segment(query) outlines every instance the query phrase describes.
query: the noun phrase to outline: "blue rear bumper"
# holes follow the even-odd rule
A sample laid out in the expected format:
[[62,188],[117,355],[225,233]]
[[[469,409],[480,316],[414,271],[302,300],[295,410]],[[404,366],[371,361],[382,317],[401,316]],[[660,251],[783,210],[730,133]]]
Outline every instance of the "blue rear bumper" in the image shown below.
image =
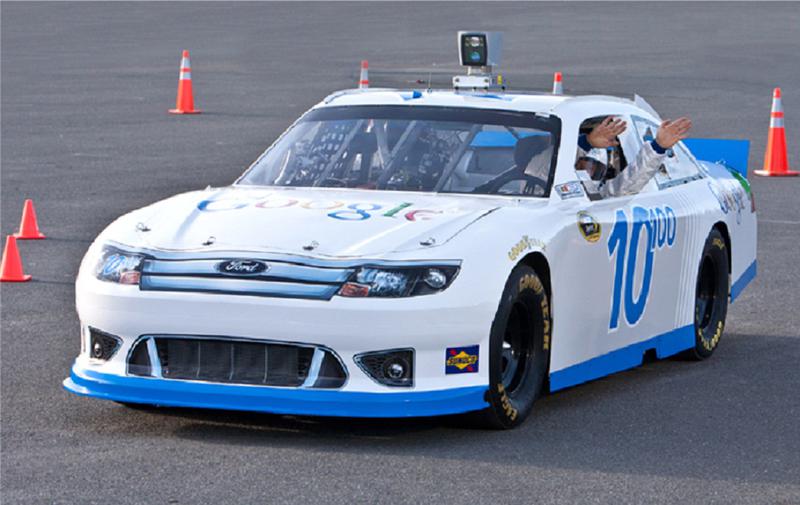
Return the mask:
[[101,373],[81,367],[76,363],[72,368],[70,376],[63,381],[64,388],[74,394],[122,402],[150,404],[162,406],[219,409],[285,414],[354,417],[380,417],[387,418],[433,416],[462,413],[482,409],[489,406],[483,397],[488,387],[480,386],[421,392],[394,392],[380,393],[280,388],[243,385],[209,383],[151,378],[120,376]]

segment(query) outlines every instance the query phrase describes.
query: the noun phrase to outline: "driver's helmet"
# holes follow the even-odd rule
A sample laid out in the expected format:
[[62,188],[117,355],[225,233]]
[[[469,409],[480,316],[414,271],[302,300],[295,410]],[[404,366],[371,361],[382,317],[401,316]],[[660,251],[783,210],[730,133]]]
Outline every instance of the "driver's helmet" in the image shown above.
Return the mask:
[[592,180],[597,181],[602,181],[607,173],[608,167],[608,153],[603,149],[594,148],[578,158],[575,165],[576,170],[583,170],[589,175]]

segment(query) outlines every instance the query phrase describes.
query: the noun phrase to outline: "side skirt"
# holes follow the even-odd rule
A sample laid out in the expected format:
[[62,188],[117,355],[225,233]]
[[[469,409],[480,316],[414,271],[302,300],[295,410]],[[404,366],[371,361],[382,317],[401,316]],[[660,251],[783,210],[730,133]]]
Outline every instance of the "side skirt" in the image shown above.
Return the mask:
[[694,325],[688,325],[643,341],[635,343],[588,360],[551,373],[549,377],[550,391],[555,391],[599,378],[621,371],[641,366],[646,351],[654,349],[658,358],[662,359],[693,347],[695,344]]

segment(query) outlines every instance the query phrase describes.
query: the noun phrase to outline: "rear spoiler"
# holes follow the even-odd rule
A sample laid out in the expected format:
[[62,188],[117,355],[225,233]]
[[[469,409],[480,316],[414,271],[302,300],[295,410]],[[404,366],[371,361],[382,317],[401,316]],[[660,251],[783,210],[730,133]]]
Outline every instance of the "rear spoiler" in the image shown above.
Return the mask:
[[698,160],[706,161],[714,163],[719,163],[737,171],[741,175],[746,178],[750,144],[750,140],[726,139],[713,139],[691,138],[684,140],[684,143]]

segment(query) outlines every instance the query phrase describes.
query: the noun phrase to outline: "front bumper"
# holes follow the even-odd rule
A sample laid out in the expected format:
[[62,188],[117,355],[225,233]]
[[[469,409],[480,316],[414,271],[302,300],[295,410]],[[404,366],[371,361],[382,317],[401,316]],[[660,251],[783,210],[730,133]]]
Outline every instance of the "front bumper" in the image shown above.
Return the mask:
[[318,390],[225,384],[113,375],[96,371],[82,365],[80,359],[73,365],[70,376],[62,382],[65,389],[75,394],[122,402],[152,404],[162,406],[219,409],[260,412],[278,414],[386,418],[435,416],[461,413],[483,409],[488,405],[485,399],[486,386],[474,386],[432,391],[381,392],[369,392]]
[[[453,286],[441,294],[400,299],[355,299],[336,297],[329,301],[289,299],[195,293],[141,291],[134,286],[120,286],[82,276],[77,283],[77,306],[83,334],[80,365],[95,372],[127,378],[126,361],[136,341],[146,335],[169,335],[245,339],[258,342],[289,343],[325,347],[338,355],[347,372],[347,381],[338,392],[388,393],[441,391],[488,385],[488,366],[479,366],[488,362],[488,337],[497,304],[490,295],[476,299],[481,290],[473,286]],[[402,392],[377,383],[356,365],[358,354],[401,348],[414,348],[414,387]],[[88,359],[87,335],[89,326],[121,338],[121,347],[110,360],[99,364]],[[445,367],[447,349],[479,345],[479,365],[474,373],[448,374]]]
[[[76,287],[76,299],[82,334],[82,350],[63,386],[75,394],[116,401],[167,406],[238,410],[282,414],[358,417],[409,417],[445,415],[480,410],[487,406],[484,396],[488,386],[488,335],[496,307],[496,297],[486,293],[485,280],[479,275],[469,284],[464,276],[456,280],[465,286],[454,285],[441,294],[400,299],[355,299],[336,297],[330,300],[293,299],[186,292],[151,291],[99,281],[89,275],[80,275]],[[336,354],[346,371],[346,381],[337,390],[260,384],[256,385],[160,377],[156,372],[153,377],[132,375],[127,368],[135,343],[148,336],[163,336],[245,340],[251,342],[322,347]],[[362,353],[413,348],[414,385],[406,388],[389,387],[374,380],[356,362]],[[451,373],[446,371],[447,350],[466,347],[479,347],[479,364],[472,373]],[[90,327],[118,337],[121,344],[112,357],[104,362],[90,358]]]

